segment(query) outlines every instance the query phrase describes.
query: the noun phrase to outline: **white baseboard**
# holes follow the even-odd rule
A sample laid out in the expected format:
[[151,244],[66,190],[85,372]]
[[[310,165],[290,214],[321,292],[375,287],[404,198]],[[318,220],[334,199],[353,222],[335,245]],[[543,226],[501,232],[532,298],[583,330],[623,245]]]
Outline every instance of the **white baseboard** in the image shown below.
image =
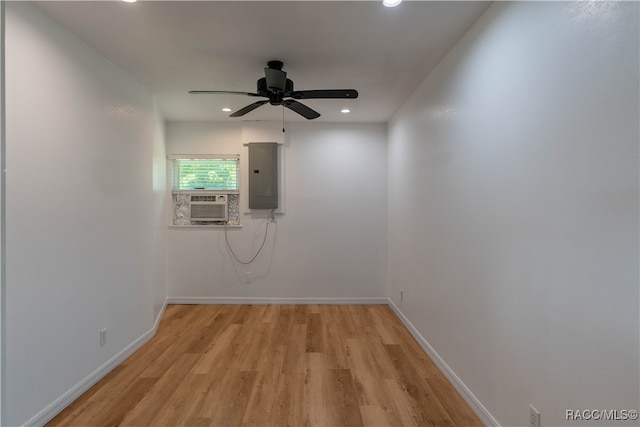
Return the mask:
[[63,410],[110,372],[119,365],[155,335],[159,324],[167,305],[166,298],[162,307],[155,320],[153,327],[93,372],[79,383],[37,414],[24,424],[24,427],[38,426],[42,426],[50,421]]
[[167,307],[168,303],[168,299],[166,297],[160,310],[157,315],[152,329],[154,333],[154,336],[158,328]]
[[274,298],[234,297],[168,297],[168,304],[251,304],[255,305],[268,304],[387,304],[389,300],[385,297],[357,298]]
[[455,373],[438,354],[428,342],[394,303],[390,298],[386,301],[405,326],[438,368],[458,392],[485,426],[491,426],[500,427],[499,423],[475,396]]

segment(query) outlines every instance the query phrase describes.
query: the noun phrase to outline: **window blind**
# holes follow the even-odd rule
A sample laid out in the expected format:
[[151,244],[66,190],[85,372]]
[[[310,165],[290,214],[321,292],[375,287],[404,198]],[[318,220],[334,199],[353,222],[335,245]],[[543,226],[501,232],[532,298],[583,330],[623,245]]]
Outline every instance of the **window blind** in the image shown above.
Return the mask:
[[211,159],[173,159],[174,164],[173,169],[173,189],[178,190],[216,190],[239,191],[239,159],[235,158],[229,159]]

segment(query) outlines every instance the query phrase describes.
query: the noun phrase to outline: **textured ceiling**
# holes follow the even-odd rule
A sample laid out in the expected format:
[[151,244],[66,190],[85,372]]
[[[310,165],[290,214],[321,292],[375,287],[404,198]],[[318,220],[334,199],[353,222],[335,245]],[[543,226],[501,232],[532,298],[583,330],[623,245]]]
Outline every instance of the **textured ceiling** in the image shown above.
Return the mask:
[[[234,111],[257,100],[251,97],[228,95],[188,95],[191,89],[208,90],[255,91],[257,78],[263,77],[263,69],[269,59],[282,60],[296,90],[356,88],[361,96],[356,100],[308,100],[303,102],[323,115],[316,121],[386,122],[439,62],[488,6],[489,2],[466,2],[406,1],[396,8],[386,8],[378,1],[256,1],[141,1],[131,4],[118,1],[79,1],[63,2],[36,2],[39,8],[155,94],[166,120],[236,120],[220,110],[227,106]],[[266,105],[244,116],[241,120],[277,120],[282,118],[282,107]],[[305,120],[287,109],[286,120]],[[347,115],[339,113],[344,106],[353,111]]]

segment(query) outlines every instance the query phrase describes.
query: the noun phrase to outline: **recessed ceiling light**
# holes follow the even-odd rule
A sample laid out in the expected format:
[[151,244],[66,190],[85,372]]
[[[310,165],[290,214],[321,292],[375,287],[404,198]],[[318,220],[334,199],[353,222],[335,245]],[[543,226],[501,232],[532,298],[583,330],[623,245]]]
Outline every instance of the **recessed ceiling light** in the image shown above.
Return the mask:
[[350,109],[345,108],[341,110],[341,113],[348,114],[346,113],[350,113]]
[[130,3],[134,3],[138,0],[122,0],[125,2]]
[[222,111],[226,112],[230,112],[233,110],[229,109],[231,108],[226,107],[222,108]]
[[383,0],[383,5],[387,7],[395,7],[399,5],[402,1],[403,0]]

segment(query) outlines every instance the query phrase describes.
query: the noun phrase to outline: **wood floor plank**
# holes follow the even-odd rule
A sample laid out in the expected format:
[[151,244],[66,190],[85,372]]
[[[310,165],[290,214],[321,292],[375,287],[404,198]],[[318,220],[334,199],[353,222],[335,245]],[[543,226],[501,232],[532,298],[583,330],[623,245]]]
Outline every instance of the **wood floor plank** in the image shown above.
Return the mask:
[[353,338],[359,335],[357,326],[353,319],[351,310],[349,305],[337,305],[336,308],[336,323],[340,326],[344,338]]
[[215,326],[195,326],[191,328],[191,334],[193,337],[184,352],[192,354],[202,354],[207,348],[213,344],[214,340],[220,332],[219,328]]
[[264,307],[266,308],[262,314],[262,318],[261,321],[264,323],[272,323],[276,321],[279,314],[280,308],[280,306],[276,305],[268,305]]
[[322,326],[321,315],[320,313],[309,312],[307,320],[306,352],[311,353],[319,353],[323,352],[323,341],[324,343]]
[[455,390],[451,384],[443,378],[434,375],[426,380],[429,385],[455,425],[474,426],[481,427],[482,423],[478,419],[467,410],[466,404],[459,394]]
[[410,399],[415,412],[418,417],[419,425],[438,425],[436,426],[454,425],[448,414],[429,386],[427,382],[421,380],[409,360],[405,352],[400,345],[384,345],[387,352],[391,358],[398,375],[399,380],[402,387],[406,392]]
[[273,336],[272,338],[276,343],[281,344],[286,343],[291,330],[294,324],[294,306],[290,305],[286,305],[282,306],[274,306],[278,308],[277,316],[274,321]]
[[325,387],[325,392],[328,396],[327,409],[332,416],[331,423],[326,425],[349,426],[356,427],[363,426],[362,416],[359,409],[358,398],[353,383],[350,369],[331,369],[323,374],[326,376]]
[[48,426],[238,426],[266,427],[447,426],[478,426],[483,425],[447,380],[438,370],[389,307],[380,305],[169,305],[165,312],[155,336],[140,349],[52,420]]
[[172,395],[170,401],[159,409],[151,420],[149,425],[158,426],[174,426],[181,425],[184,419],[193,412],[194,408],[202,401],[209,389],[209,376],[201,374],[195,374],[191,372],[186,377],[178,386]]
[[[384,408],[377,406],[365,405],[359,407],[363,421],[363,425],[373,427],[392,427],[395,425],[388,419],[387,413]],[[399,425],[401,424],[394,424]]]
[[302,397],[304,388],[304,375],[299,373],[293,373],[289,374],[279,374],[271,403],[271,407],[268,412],[268,422],[261,426],[288,426],[305,425],[300,423],[304,418]]
[[200,418],[210,418],[212,422],[220,408],[221,403],[228,393],[234,379],[239,372],[234,361],[237,357],[237,345],[234,345],[230,353],[235,357],[227,358],[220,363],[216,364],[211,372],[206,374],[208,383],[206,390],[203,391],[203,395],[199,396],[193,407],[190,415]]
[[290,330],[287,343],[285,346],[285,354],[283,362],[281,366],[281,373],[296,373],[301,374],[305,372],[305,367],[306,347],[305,343],[307,334],[307,325],[303,324],[293,324]]
[[379,361],[374,361],[370,356],[370,352],[367,351],[367,345],[365,341],[361,339],[352,338],[346,340],[348,348],[349,365],[352,366],[352,374],[355,386],[359,392],[358,396],[360,405],[369,406],[383,405],[387,401],[381,393],[385,390],[380,387],[380,380],[379,371],[375,369]]
[[271,340],[272,326],[267,323],[257,323],[253,329],[251,335],[252,338],[239,344],[242,345],[243,351],[239,354],[238,367],[241,371],[257,371],[259,365],[265,364],[267,360],[271,360],[275,349],[271,348]]
[[401,339],[394,328],[395,324],[391,316],[395,317],[389,307],[380,305],[381,306],[372,306],[368,309],[371,314],[371,317],[373,321],[372,325],[383,344],[400,344]]
[[[127,412],[118,425],[127,426],[154,425],[152,422],[157,414],[163,409],[167,402],[171,401],[180,383],[193,367],[198,359],[199,355],[184,353],[174,361],[172,365],[162,376],[158,377],[156,383],[132,409]],[[120,408],[116,403],[113,408]]]
[[243,416],[242,426],[260,426],[269,425],[270,419],[270,412],[272,409],[274,397],[273,391],[277,388],[278,381],[281,374],[278,372],[269,371],[258,375],[251,391],[245,412]]
[[324,355],[329,368],[334,369],[349,369],[349,363],[347,353],[348,352],[346,342],[339,325],[333,322],[325,316],[323,316],[321,326],[322,340],[324,347]]
[[278,318],[277,315],[272,323],[263,323],[257,327],[261,326],[266,329],[261,334],[261,339],[256,341],[257,349],[247,351],[247,353],[252,353],[259,355],[252,363],[247,365],[239,364],[239,369],[245,370],[247,367],[251,367],[259,373],[254,384],[243,420],[243,425],[258,426],[270,425],[270,414],[273,408],[275,396],[274,391],[277,387],[281,375],[279,366],[282,366],[285,356],[285,346],[282,341],[277,341],[272,337],[279,331]]
[[240,324],[229,324],[225,330],[221,332],[216,341],[204,351],[200,358],[193,369],[194,373],[205,374],[217,371],[215,367],[222,365],[228,358],[232,344],[240,328]]
[[417,427],[424,427],[424,423],[421,414],[417,412],[413,401],[408,395],[407,391],[398,379],[390,379],[388,380],[383,380],[385,391],[389,395],[391,404],[390,403],[389,411],[393,416],[392,425],[396,426]]
[[190,417],[186,418],[184,423],[180,425],[186,426],[193,427],[207,427],[211,425],[211,419],[209,418],[197,417]]
[[232,378],[225,393],[222,398],[218,403],[212,422],[212,425],[237,427],[242,425],[242,421],[248,404],[253,386],[257,376],[257,371],[241,371],[233,374]]
[[294,308],[294,314],[293,312],[294,319],[294,323],[299,324],[306,324],[308,308],[310,306],[304,305],[295,305]]
[[127,393],[122,395],[110,405],[118,410],[102,412],[96,416],[91,418],[91,422],[104,426],[117,426],[122,424],[124,419],[128,413],[136,407],[157,382],[158,378],[148,378],[143,377],[135,380]]
[[317,352],[308,352],[306,355],[306,366],[304,378],[302,418],[299,421],[300,425],[319,426],[329,425],[329,416],[327,408],[327,396],[324,389],[325,373],[327,371],[325,362],[322,354]]

